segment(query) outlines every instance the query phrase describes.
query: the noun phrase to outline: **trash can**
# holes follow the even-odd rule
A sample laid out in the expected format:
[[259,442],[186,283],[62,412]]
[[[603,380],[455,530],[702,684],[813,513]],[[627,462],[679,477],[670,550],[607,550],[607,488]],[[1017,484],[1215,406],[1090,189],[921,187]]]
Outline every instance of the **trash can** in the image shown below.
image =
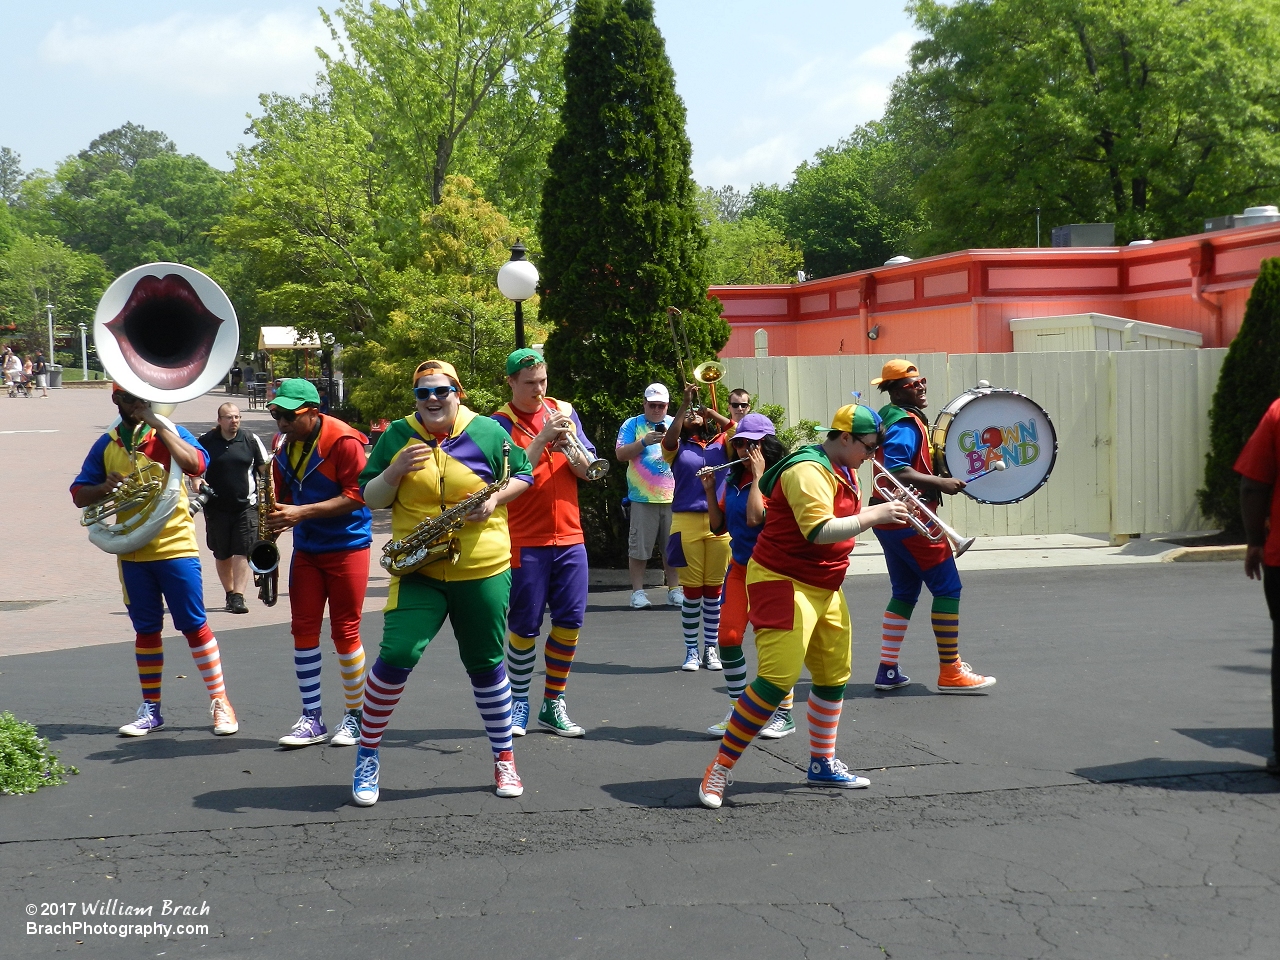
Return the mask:
[[62,389],[62,373],[63,369],[62,365],[56,364],[47,364],[48,378],[48,386],[53,389]]

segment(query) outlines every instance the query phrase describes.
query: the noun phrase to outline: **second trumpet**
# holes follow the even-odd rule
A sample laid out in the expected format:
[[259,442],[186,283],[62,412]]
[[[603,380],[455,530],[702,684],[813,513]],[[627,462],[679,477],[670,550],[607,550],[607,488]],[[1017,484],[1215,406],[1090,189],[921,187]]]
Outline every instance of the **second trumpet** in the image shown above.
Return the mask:
[[[586,465],[586,479],[592,481],[600,479],[607,475],[611,465],[607,460],[594,456],[585,446],[577,435],[575,428],[571,426],[559,443],[563,445],[565,454],[571,462],[578,462]],[[541,402],[548,418],[560,415],[559,411],[552,409],[545,399]]]
[[909,508],[907,521],[922,536],[934,543],[940,542],[944,539],[950,544],[955,558],[960,556],[976,542],[974,537],[965,538],[939,518],[914,488],[903,483],[878,461],[872,460],[871,464],[874,478],[873,487],[875,493],[885,500],[899,500]]

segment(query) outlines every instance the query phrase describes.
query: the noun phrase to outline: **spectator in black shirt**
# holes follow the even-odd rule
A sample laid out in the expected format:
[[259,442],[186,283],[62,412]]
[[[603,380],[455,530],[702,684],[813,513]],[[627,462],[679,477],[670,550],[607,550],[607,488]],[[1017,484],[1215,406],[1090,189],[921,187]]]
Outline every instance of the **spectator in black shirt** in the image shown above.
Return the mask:
[[269,457],[260,439],[254,434],[240,429],[241,413],[235,404],[228,402],[218,408],[218,426],[201,437],[200,442],[209,455],[209,465],[197,488],[207,484],[215,492],[204,510],[207,545],[214,555],[217,572],[226,593],[226,612],[247,613],[244,594],[252,580],[247,555],[257,538],[258,525],[255,471],[269,467]]
[[43,354],[42,350],[37,350],[32,361],[32,372],[35,377],[36,385],[42,389],[42,398],[48,398],[48,367]]

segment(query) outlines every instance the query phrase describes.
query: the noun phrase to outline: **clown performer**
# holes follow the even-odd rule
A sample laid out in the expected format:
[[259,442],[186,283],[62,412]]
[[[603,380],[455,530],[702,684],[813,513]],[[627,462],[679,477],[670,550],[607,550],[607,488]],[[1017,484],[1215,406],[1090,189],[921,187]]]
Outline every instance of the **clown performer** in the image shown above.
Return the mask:
[[533,485],[532,469],[525,454],[491,418],[479,416],[460,403],[466,395],[452,364],[429,359],[418,366],[411,381],[417,406],[414,414],[392,423],[377,443],[360,478],[365,502],[374,509],[392,507],[392,539],[401,540],[424,520],[434,517],[507,477],[508,482],[469,512],[456,536],[458,550],[455,561],[446,555],[390,581],[380,652],[366,678],[360,736],[353,779],[354,803],[369,807],[379,799],[380,741],[412,670],[448,616],[492,750],[497,797],[519,797],[523,791],[512,753],[511,691],[504,664],[504,641],[511,588],[511,551],[506,505]]
[[813,678],[807,705],[811,753],[806,782],[813,787],[864,788],[870,781],[853,774],[834,756],[838,725],[851,664],[851,625],[842,587],[856,535],[868,524],[904,519],[908,509],[897,500],[862,510],[856,470],[873,453],[881,439],[880,418],[867,407],[851,404],[836,410],[824,442],[803,447],[767,470],[759,482],[765,501],[765,523],[748,564],[746,578],[750,621],[755,630],[758,659],[757,676],[738,699],[716,756],[705,771],[697,793],[704,807],[720,808],[732,768],[799,678],[803,666]]
[[293,529],[293,554],[288,576],[295,672],[303,710],[290,732],[278,740],[282,747],[297,748],[326,741],[329,734],[322,717],[320,633],[326,605],[344,693],[345,715],[328,743],[346,747],[358,742],[366,660],[360,634],[362,612],[368,586],[372,515],[360,495],[359,480],[366,463],[364,435],[335,417],[320,414],[320,395],[312,382],[299,378],[283,380],[267,407],[281,435],[272,466],[277,507],[266,518],[272,532]]
[[[977,674],[960,658],[958,646],[960,593],[962,586],[950,544],[944,538],[934,543],[907,524],[878,525],[874,531],[883,548],[893,594],[883,616],[880,661],[875,682],[877,690],[891,690],[906,686],[911,680],[898,669],[899,652],[923,584],[932,592],[931,621],[936,640],[939,663],[938,692],[944,694],[978,694],[996,684],[996,678]],[[943,494],[954,495],[966,487],[964,480],[933,475],[928,421],[923,411],[927,406],[927,382],[916,366],[903,358],[886,361],[879,377],[870,381],[891,400],[880,411],[887,435],[876,459],[904,484],[916,488],[931,510],[937,511]],[[873,504],[882,499],[873,495]]]
[[[236,734],[239,725],[225,690],[218,643],[206,619],[200,559],[193,517],[188,508],[186,483],[177,482],[178,499],[167,521],[150,541],[133,552],[117,554],[119,574],[126,608],[135,632],[135,654],[143,700],[135,720],[119,728],[121,736],[140,737],[165,726],[161,711],[161,685],[164,661],[162,637],[164,607],[166,603],[176,628],[184,634],[208,692],[214,735]],[[127,476],[137,473],[151,480],[163,480],[167,472],[176,469],[189,476],[200,476],[206,468],[209,455],[189,431],[154,413],[149,403],[115,386],[111,395],[121,421],[94,443],[70,489],[75,506],[83,509],[106,499]],[[146,506],[127,507],[115,516],[116,523],[130,521]]]
[[[564,737],[582,737],[586,731],[568,717],[565,690],[584,618],[588,593],[587,557],[579,511],[577,483],[586,476],[595,451],[570,403],[547,397],[547,370],[544,358],[533,349],[521,348],[510,354],[505,365],[513,400],[492,416],[524,451],[534,468],[534,489],[508,506],[512,556],[512,581],[506,668],[511,684],[513,700],[512,734],[525,736],[530,714],[528,693],[544,611],[550,605],[551,627],[545,646],[546,677],[542,702],[537,717],[538,726]],[[568,456],[561,442],[573,430],[591,459]]]
[[[746,579],[747,566],[765,521],[764,499],[760,489],[760,479],[768,468],[781,461],[788,453],[778,440],[773,423],[762,414],[747,414],[735,424],[736,431],[730,442],[735,460],[746,460],[729,468],[723,492],[718,502],[715,497],[715,477],[712,473],[701,477],[708,501],[709,525],[714,532],[729,532],[732,558],[726,578],[719,627],[718,643],[730,700],[729,711],[723,720],[707,728],[707,732],[718,739],[723,736],[732,717],[734,705],[745,689],[747,664],[742,649],[748,618]],[[793,694],[789,691],[759,736],[777,740],[794,732],[795,726],[791,714]]]
[[[708,496],[697,473],[700,469],[724,464],[727,460],[721,427],[699,403],[699,384],[686,384],[681,403],[661,443],[664,460],[670,464],[674,480],[670,537],[666,549],[667,563],[677,570],[683,593],[681,608],[685,655],[682,671],[722,670],[717,645],[721,595],[730,556],[729,535],[711,532],[708,514],[708,499],[717,499],[725,478],[717,473],[714,495]],[[698,631],[700,619],[703,631],[703,653],[699,658]],[[727,424],[727,418],[717,418]]]

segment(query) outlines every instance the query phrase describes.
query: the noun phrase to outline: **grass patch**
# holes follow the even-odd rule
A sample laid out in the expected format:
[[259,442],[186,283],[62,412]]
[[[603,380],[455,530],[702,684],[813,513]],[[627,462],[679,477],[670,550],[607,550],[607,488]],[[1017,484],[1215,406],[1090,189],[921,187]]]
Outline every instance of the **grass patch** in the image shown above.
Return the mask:
[[64,766],[49,747],[48,741],[39,737],[35,726],[17,719],[9,711],[0,713],[0,794],[31,794],[41,787],[66,783],[68,774],[78,774],[78,768]]

